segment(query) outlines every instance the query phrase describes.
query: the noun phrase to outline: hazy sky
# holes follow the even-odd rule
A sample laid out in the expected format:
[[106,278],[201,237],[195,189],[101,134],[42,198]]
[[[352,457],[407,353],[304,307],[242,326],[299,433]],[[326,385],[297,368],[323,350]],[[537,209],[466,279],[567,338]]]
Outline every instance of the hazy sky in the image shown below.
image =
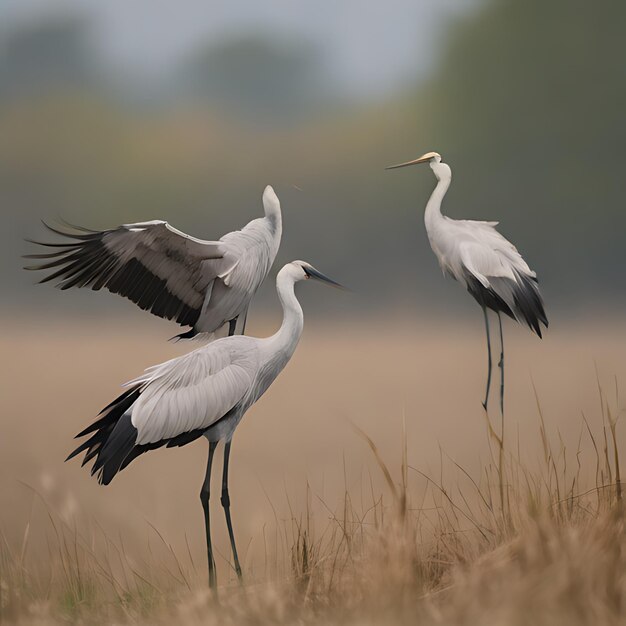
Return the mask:
[[200,0],[0,0],[0,24],[14,19],[27,20],[67,10],[80,10],[92,20],[94,27],[94,41],[110,62],[125,69],[151,76],[170,69],[199,43],[253,31],[274,36],[282,34],[311,41],[319,46],[339,83],[344,85],[347,93],[366,95],[379,94],[429,70],[439,50],[438,41],[448,20],[461,15],[481,0],[387,0],[383,2],[369,2],[362,0],[317,0],[308,2],[295,0],[231,0],[225,3]]

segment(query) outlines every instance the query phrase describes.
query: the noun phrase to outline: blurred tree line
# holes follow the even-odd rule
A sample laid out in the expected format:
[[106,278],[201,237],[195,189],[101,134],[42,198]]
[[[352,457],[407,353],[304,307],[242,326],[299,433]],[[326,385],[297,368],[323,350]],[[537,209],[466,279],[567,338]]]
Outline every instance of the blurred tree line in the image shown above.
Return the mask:
[[3,282],[15,293],[33,291],[16,258],[26,250],[20,238],[38,234],[37,219],[59,215],[94,228],[140,219],[162,217],[199,236],[214,237],[260,213],[260,193],[267,182],[275,185],[285,210],[285,238],[279,261],[306,257],[363,293],[346,306],[384,307],[387,298],[437,310],[442,299],[466,306],[441,279],[423,231],[422,208],[435,182],[429,168],[384,172],[384,166],[434,148],[453,168],[454,181],[443,208],[450,216],[501,220],[501,232],[513,239],[541,277],[551,309],[559,303],[583,308],[594,299],[623,300],[626,261],[623,177],[626,155],[626,3],[606,0],[591,3],[580,0],[487,0],[471,15],[451,25],[441,45],[440,63],[431,77],[377,103],[336,101],[323,58],[314,46],[285,39],[278,43],[256,36],[209,44],[184,62],[177,72],[141,98],[126,98],[89,45],[89,23],[73,17],[1,33],[0,40],[0,207],[7,222],[2,249]]
[[29,99],[39,97],[51,90],[74,89],[83,89],[96,86],[101,78],[98,61],[89,43],[89,23],[78,15],[64,15],[52,16],[44,21],[38,21],[13,29],[5,27],[0,39],[0,100]]

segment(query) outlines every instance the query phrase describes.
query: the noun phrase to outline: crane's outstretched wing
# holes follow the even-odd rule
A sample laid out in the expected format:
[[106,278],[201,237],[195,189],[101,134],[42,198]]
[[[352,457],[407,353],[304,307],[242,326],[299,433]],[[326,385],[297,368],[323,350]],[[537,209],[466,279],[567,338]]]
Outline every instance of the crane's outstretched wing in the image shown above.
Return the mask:
[[492,224],[477,222],[475,231],[459,244],[459,254],[461,265],[459,278],[466,284],[468,290],[481,305],[506,314],[520,322],[525,323],[540,337],[542,336],[540,324],[549,325],[535,274],[521,256],[515,246],[494,229]]
[[64,243],[33,243],[58,249],[51,253],[26,255],[26,258],[51,260],[25,268],[32,270],[55,270],[39,282],[58,280],[57,286],[64,290],[73,287],[90,287],[95,290],[103,288],[127,298],[157,316],[174,320],[182,325],[193,325],[200,315],[208,286],[220,270],[218,260],[224,256],[219,242],[196,239],[174,228],[163,220],[124,225],[112,230],[92,231],[80,228],[61,230],[46,225],[48,229],[72,240]]
[[[116,474],[140,454],[165,445],[169,447],[184,445],[196,439],[239,404],[250,390],[255,372],[255,351],[251,339],[238,337],[219,340],[186,355],[148,369],[142,376],[128,383],[129,389],[104,409],[96,421],[76,436],[92,435],[69,455],[68,460],[86,450],[83,465],[95,457],[92,474],[97,474],[101,484],[108,484]],[[223,345],[224,341],[241,343],[242,338],[250,349],[232,351]]]

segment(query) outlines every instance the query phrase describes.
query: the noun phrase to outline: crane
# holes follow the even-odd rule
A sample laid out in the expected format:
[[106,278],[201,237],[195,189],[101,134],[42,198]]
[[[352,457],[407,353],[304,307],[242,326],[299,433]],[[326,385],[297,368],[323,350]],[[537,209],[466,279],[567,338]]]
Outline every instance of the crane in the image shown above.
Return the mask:
[[73,287],[89,287],[95,290],[105,288],[128,299],[156,316],[172,320],[183,326],[191,326],[190,330],[179,335],[177,339],[190,339],[201,333],[210,336],[225,324],[229,324],[229,335],[244,333],[248,308],[251,300],[271,268],[280,245],[282,230],[282,220],[280,202],[271,186],[266,186],[262,197],[265,215],[250,222],[241,230],[227,233],[218,241],[206,241],[187,235],[161,220],[127,224],[106,231],[94,231],[79,227],[62,230],[46,225],[48,229],[67,238],[69,242],[45,243],[29,240],[38,245],[57,249],[53,252],[25,255],[44,262],[24,268],[30,270],[54,270],[39,282],[58,280],[57,286],[64,290]]
[[217,583],[216,570],[211,541],[209,506],[211,469],[215,450],[220,441],[224,442],[221,502],[224,509],[235,569],[240,581],[242,576],[231,519],[228,474],[232,438],[236,428],[246,412],[266,391],[289,361],[297,346],[303,329],[303,311],[295,295],[295,283],[308,279],[316,279],[337,287],[341,286],[304,261],[293,261],[282,268],[277,276],[276,287],[283,311],[283,320],[279,330],[270,337],[228,336],[207,344],[185,355],[147,369],[144,374],[126,384],[127,390],[104,408],[93,423],[78,434],[76,438],[89,437],[70,454],[68,460],[85,451],[82,466],[94,459],[91,472],[105,486],[133,460],[145,452],[162,447],[183,446],[203,436],[209,441],[208,460],[200,496],[204,514],[210,587],[215,588]]
[[390,166],[385,169],[395,169],[423,163],[429,164],[438,182],[427,203],[424,216],[426,231],[433,251],[445,275],[452,277],[466,288],[483,310],[487,340],[488,364],[485,398],[482,406],[487,410],[492,371],[491,341],[487,309],[495,311],[498,318],[500,342],[500,410],[504,415],[504,350],[501,312],[528,327],[542,338],[541,323],[547,328],[548,323],[536,276],[514,246],[496,230],[497,222],[452,219],[441,214],[441,204],[451,182],[452,173],[449,165],[443,162],[440,153],[428,152],[414,160]]

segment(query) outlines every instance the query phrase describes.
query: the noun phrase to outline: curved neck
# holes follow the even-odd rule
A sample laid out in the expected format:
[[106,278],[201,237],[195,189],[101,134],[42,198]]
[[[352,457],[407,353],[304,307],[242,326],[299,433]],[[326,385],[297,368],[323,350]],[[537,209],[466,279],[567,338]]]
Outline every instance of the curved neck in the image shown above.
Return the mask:
[[449,187],[451,180],[450,178],[439,178],[437,185],[433,191],[426,205],[424,217],[425,223],[427,230],[435,226],[437,222],[442,221],[441,206],[444,197]]
[[300,338],[303,328],[303,312],[301,306],[296,297],[294,288],[295,282],[293,277],[288,274],[279,273],[277,280],[277,293],[283,309],[283,320],[280,329],[270,338],[274,341],[278,343],[280,347],[290,354],[294,351]]

